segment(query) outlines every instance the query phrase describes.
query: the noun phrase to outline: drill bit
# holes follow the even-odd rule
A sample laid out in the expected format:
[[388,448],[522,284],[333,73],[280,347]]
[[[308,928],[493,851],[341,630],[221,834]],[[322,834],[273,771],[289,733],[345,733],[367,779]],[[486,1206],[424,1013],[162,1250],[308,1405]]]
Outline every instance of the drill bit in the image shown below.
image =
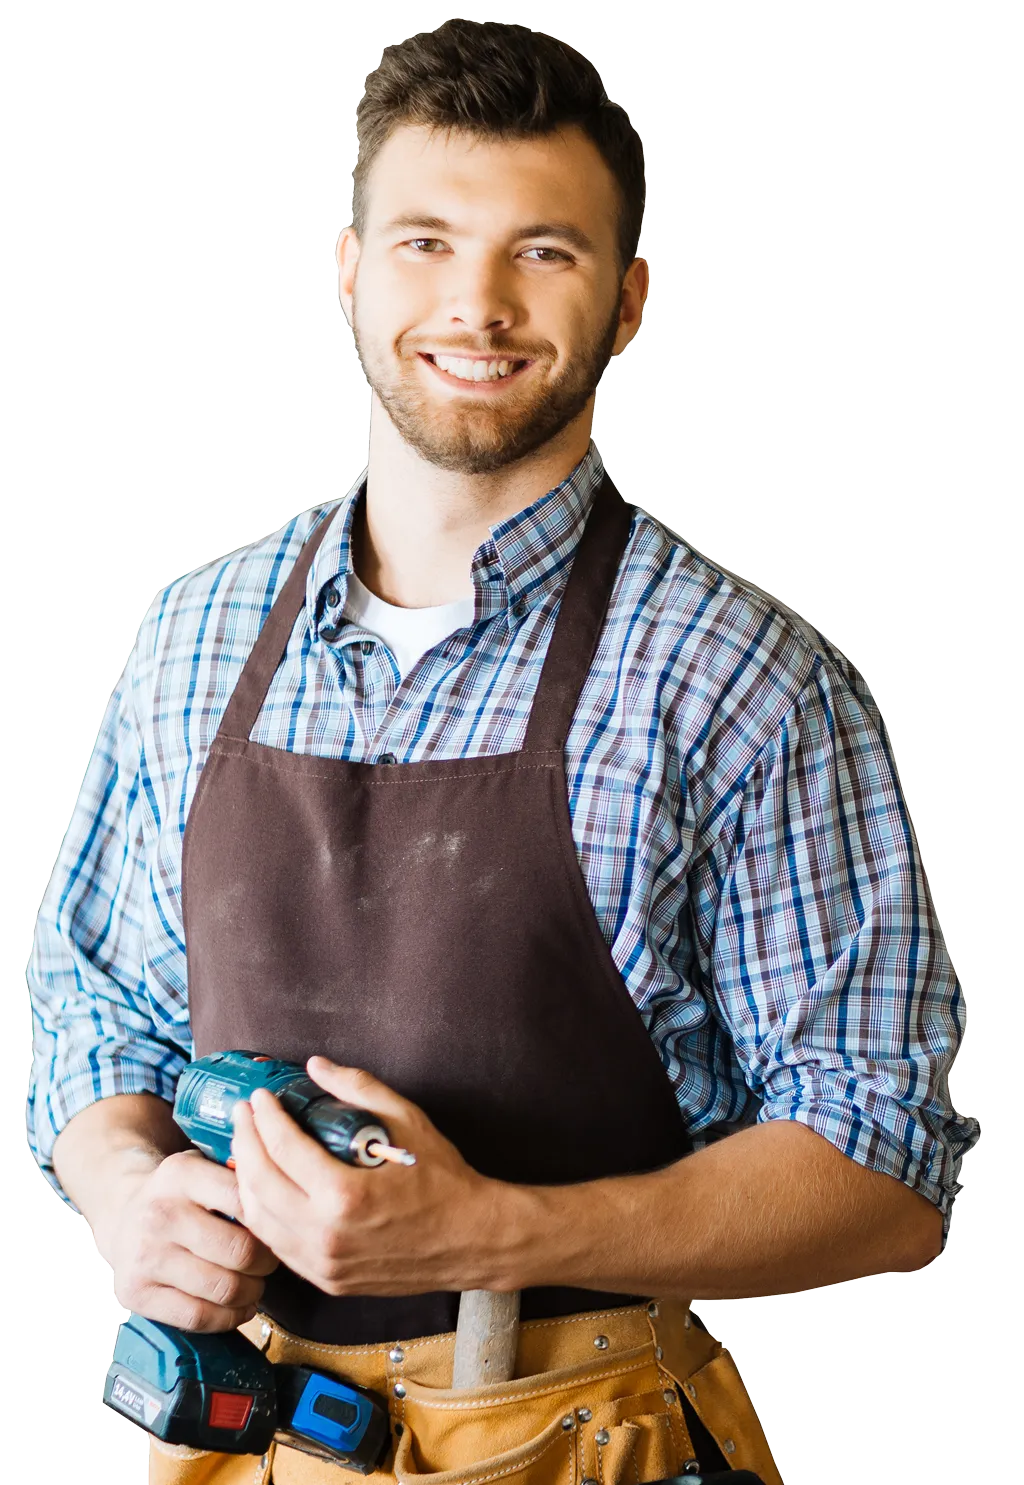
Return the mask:
[[380,1142],[376,1140],[372,1140],[367,1143],[366,1150],[369,1155],[381,1158],[392,1163],[411,1166],[416,1163],[416,1156],[405,1149]]

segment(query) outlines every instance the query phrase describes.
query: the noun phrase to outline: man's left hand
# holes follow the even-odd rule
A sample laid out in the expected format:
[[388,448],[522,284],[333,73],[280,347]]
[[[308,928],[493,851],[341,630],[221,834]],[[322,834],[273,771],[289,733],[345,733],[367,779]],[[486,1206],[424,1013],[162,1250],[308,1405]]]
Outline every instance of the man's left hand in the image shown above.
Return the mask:
[[307,1072],[320,1086],[344,1102],[373,1112],[388,1127],[392,1142],[414,1152],[415,1166],[352,1167],[335,1157],[298,1126],[269,1091],[260,1088],[235,1107],[233,1153],[244,1224],[292,1270],[328,1294],[402,1295],[442,1290],[516,1287],[504,1280],[498,1251],[502,1229],[499,1211],[504,1185],[479,1175],[418,1108],[363,1070],[341,1067],[319,1056],[308,1062]]

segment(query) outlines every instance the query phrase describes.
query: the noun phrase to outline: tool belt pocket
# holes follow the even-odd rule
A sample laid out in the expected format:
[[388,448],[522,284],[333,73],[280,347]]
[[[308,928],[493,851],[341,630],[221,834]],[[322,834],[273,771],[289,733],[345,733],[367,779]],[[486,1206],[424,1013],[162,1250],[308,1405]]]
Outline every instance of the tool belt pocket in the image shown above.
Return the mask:
[[613,1370],[597,1365],[539,1374],[462,1393],[436,1391],[409,1383],[397,1442],[392,1472],[406,1485],[480,1485],[493,1480],[532,1485],[579,1485],[587,1479],[606,1485],[641,1485],[677,1474],[686,1452],[680,1406],[674,1397],[674,1414],[664,1390],[650,1388],[656,1377],[648,1347],[639,1355],[620,1355]]
[[[529,1485],[568,1485],[572,1478],[574,1440],[560,1415],[550,1420],[540,1432],[523,1443],[496,1453],[485,1452],[469,1464],[448,1468],[429,1468],[424,1465],[443,1463],[444,1448],[425,1451],[423,1434],[418,1437],[409,1427],[405,1427],[396,1447],[393,1470],[396,1477],[404,1483],[415,1480],[421,1485],[456,1485],[459,1481],[471,1485],[499,1478],[509,1482],[529,1480]],[[465,1453],[460,1446],[453,1451],[457,1456]]]
[[586,1475],[605,1485],[641,1485],[676,1475],[680,1468],[684,1451],[677,1403],[675,1416],[665,1402],[665,1394],[660,1390],[626,1397],[596,1409],[591,1425],[583,1429],[581,1440],[581,1462]]

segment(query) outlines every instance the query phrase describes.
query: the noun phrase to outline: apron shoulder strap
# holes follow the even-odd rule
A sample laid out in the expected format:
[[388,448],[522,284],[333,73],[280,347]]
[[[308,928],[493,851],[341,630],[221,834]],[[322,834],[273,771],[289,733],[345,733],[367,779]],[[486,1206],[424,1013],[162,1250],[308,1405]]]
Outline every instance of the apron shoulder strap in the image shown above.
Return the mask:
[[328,513],[306,540],[262,626],[229,701],[217,733],[217,737],[247,742],[255,724],[278,666],[283,656],[296,619],[304,604],[306,579],[316,552],[332,522],[332,515]]
[[579,696],[590,669],[632,523],[632,512],[606,473],[595,497],[565,585],[531,711],[522,751],[534,753],[563,749]]

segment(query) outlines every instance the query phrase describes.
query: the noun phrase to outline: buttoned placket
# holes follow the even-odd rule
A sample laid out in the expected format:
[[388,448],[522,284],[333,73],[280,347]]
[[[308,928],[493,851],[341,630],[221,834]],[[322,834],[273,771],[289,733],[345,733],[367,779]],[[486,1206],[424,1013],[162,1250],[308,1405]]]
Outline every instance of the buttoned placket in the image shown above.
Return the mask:
[[[322,592],[324,619],[317,627],[317,636],[340,671],[340,685],[359,705],[352,705],[366,742],[366,760],[387,765],[397,763],[400,755],[387,746],[399,723],[407,721],[406,709],[410,703],[423,704],[425,673],[440,661],[449,664],[453,658],[466,657],[466,643],[449,636],[423,654],[403,679],[390,649],[381,638],[345,619],[342,592],[335,577]],[[487,540],[475,554],[472,569],[476,600],[473,629],[489,618],[503,613],[511,635],[531,611],[527,600],[510,594],[493,541]]]

